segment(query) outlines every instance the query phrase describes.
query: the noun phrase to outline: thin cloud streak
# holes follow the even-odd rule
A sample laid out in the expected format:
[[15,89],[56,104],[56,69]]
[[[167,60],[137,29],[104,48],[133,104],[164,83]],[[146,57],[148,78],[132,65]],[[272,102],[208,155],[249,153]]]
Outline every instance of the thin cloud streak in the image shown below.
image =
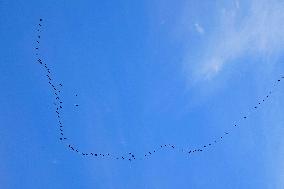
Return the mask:
[[195,23],[195,27],[197,32],[200,34],[204,34],[204,30],[202,26],[201,28],[201,25],[199,23]]
[[214,31],[209,40],[207,47],[204,52],[204,56],[199,60],[197,65],[192,63],[189,58],[185,58],[185,63],[186,69],[190,71],[190,75],[194,77],[195,80],[212,79],[217,75],[221,73],[222,69],[234,60],[245,55],[251,55],[261,57],[269,57],[272,55],[277,56],[283,52],[284,46],[284,27],[283,23],[284,17],[284,4],[279,1],[261,1],[252,1],[248,13],[245,15],[241,13],[240,9],[242,8],[241,4],[237,3],[237,6],[229,10],[223,9],[219,20],[217,24],[218,31]]

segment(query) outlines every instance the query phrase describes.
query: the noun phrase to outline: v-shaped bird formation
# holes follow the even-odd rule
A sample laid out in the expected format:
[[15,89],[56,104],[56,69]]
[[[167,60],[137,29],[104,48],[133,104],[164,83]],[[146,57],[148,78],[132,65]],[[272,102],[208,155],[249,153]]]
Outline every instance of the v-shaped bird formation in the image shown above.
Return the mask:
[[[58,129],[59,135],[58,139],[66,146],[68,150],[82,156],[86,157],[86,156],[94,158],[104,158],[116,160],[125,160],[127,161],[142,160],[150,157],[154,154],[162,150],[174,150],[188,156],[199,153],[203,152],[207,149],[221,142],[231,133],[233,129],[240,126],[239,121],[248,119],[250,114],[252,113],[262,106],[262,105],[272,94],[273,90],[269,91],[267,95],[263,98],[254,106],[249,109],[247,114],[242,116],[238,122],[233,123],[230,131],[225,131],[217,137],[210,142],[190,149],[186,148],[178,147],[173,144],[161,144],[157,146],[151,150],[146,152],[141,156],[135,155],[134,153],[130,152],[118,154],[106,153],[102,153],[95,151],[83,151],[78,148],[75,144],[73,144],[69,137],[66,136],[64,132],[65,128],[63,122],[62,113],[64,106],[63,100],[61,96],[61,91],[63,87],[63,83],[57,83],[52,77],[52,72],[41,56],[40,50],[41,38],[41,33],[43,30],[44,25],[43,23],[43,19],[39,19],[39,22],[37,28],[36,42],[35,53],[36,57],[36,61],[45,72],[46,79],[49,86],[52,92],[55,102],[54,101],[55,113],[58,124]],[[276,87],[284,77],[283,75],[274,82],[273,87]],[[78,103],[73,106],[78,107],[79,105]]]

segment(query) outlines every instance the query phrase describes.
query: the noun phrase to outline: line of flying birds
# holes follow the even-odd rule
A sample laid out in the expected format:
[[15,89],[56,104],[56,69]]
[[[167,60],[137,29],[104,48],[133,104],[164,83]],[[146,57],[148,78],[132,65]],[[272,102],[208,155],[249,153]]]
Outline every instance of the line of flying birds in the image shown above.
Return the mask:
[[[55,105],[55,111],[58,123],[59,136],[59,140],[67,146],[69,150],[82,156],[86,156],[98,158],[98,157],[119,160],[125,160],[129,161],[140,160],[147,158],[161,150],[167,149],[170,150],[176,150],[181,152],[187,155],[190,155],[202,152],[208,148],[209,148],[217,143],[221,142],[225,136],[231,133],[227,131],[225,132],[214,140],[206,144],[200,145],[199,147],[188,149],[184,148],[180,148],[172,144],[163,144],[158,146],[154,149],[146,152],[141,156],[137,156],[130,152],[123,154],[125,155],[116,155],[109,153],[102,153],[90,151],[88,152],[84,152],[74,145],[70,143],[70,139],[64,134],[64,127],[62,119],[61,113],[63,109],[63,102],[61,96],[61,90],[63,86],[61,83],[57,84],[53,79],[51,75],[51,70],[46,63],[45,64],[40,55],[40,50],[41,36],[40,34],[43,28],[43,19],[39,19],[39,23],[37,28],[37,32],[36,47],[35,47],[37,62],[45,71],[46,75],[47,81],[52,90],[55,100],[54,107]],[[268,95],[267,95],[254,106],[250,111],[257,109],[266,99],[270,97],[272,91],[269,91]],[[277,79],[273,86],[276,86],[284,77],[283,75],[281,78]],[[247,119],[249,114],[247,114],[240,119],[244,119],[243,120]],[[232,126],[236,127],[240,125],[234,123]],[[80,104],[74,104],[77,108]]]

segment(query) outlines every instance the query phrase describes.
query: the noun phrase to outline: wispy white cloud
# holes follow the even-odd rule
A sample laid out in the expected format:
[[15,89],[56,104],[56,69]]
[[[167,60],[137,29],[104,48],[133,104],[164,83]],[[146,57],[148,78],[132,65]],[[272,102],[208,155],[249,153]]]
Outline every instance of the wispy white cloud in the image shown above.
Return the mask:
[[195,27],[197,32],[200,34],[204,34],[204,29],[199,23],[195,23]]
[[[204,78],[211,79],[222,71],[223,67],[227,65],[234,60],[245,55],[251,54],[264,57],[283,52],[284,48],[284,26],[283,22],[284,18],[284,2],[273,0],[269,1],[259,0],[253,0],[250,5],[247,12],[241,10],[238,0],[235,7],[231,9],[223,9],[220,14],[217,24],[218,31],[214,30],[204,51],[204,56],[198,61],[199,63],[190,69],[192,75],[198,79]],[[193,65],[190,59],[186,59],[185,64],[189,66]],[[199,25],[196,25],[196,30],[197,29]]]
[[237,9],[240,8],[240,4],[238,0],[236,0],[235,3],[235,5]]

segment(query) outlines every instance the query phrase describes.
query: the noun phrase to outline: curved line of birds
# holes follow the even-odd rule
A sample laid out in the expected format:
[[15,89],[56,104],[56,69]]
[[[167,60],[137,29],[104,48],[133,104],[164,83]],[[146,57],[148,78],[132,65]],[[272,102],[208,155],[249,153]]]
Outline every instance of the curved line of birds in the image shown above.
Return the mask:
[[[39,23],[37,29],[37,34],[38,32],[36,43],[36,48],[35,46],[36,53],[37,63],[45,70],[48,83],[51,88],[55,98],[55,104],[54,102],[56,116],[58,121],[59,139],[62,142],[67,146],[69,150],[82,156],[85,156],[97,158],[107,158],[117,160],[126,160],[128,161],[141,160],[149,157],[161,150],[175,150],[183,153],[188,156],[198,153],[200,153],[213,146],[223,141],[224,138],[232,132],[230,131],[226,131],[221,135],[216,138],[210,142],[199,146],[195,148],[184,148],[178,147],[173,144],[162,144],[156,147],[155,149],[148,151],[142,155],[138,156],[131,152],[128,152],[123,155],[115,155],[110,153],[88,152],[83,152],[75,145],[71,143],[69,138],[64,134],[64,127],[62,119],[61,113],[63,109],[63,103],[61,95],[61,90],[63,86],[61,83],[57,84],[53,79],[51,75],[51,70],[41,57],[40,52],[41,35],[40,34],[42,30],[43,26],[43,19],[39,19]],[[236,122],[232,125],[232,129],[240,126],[239,122],[248,119],[248,117],[252,112],[256,110],[269,98],[272,93],[272,89],[265,97],[256,104],[258,105],[253,106],[247,114],[243,116]],[[273,85],[275,88],[279,82],[284,78],[284,76],[277,79]],[[79,106],[77,103],[75,106]]]

